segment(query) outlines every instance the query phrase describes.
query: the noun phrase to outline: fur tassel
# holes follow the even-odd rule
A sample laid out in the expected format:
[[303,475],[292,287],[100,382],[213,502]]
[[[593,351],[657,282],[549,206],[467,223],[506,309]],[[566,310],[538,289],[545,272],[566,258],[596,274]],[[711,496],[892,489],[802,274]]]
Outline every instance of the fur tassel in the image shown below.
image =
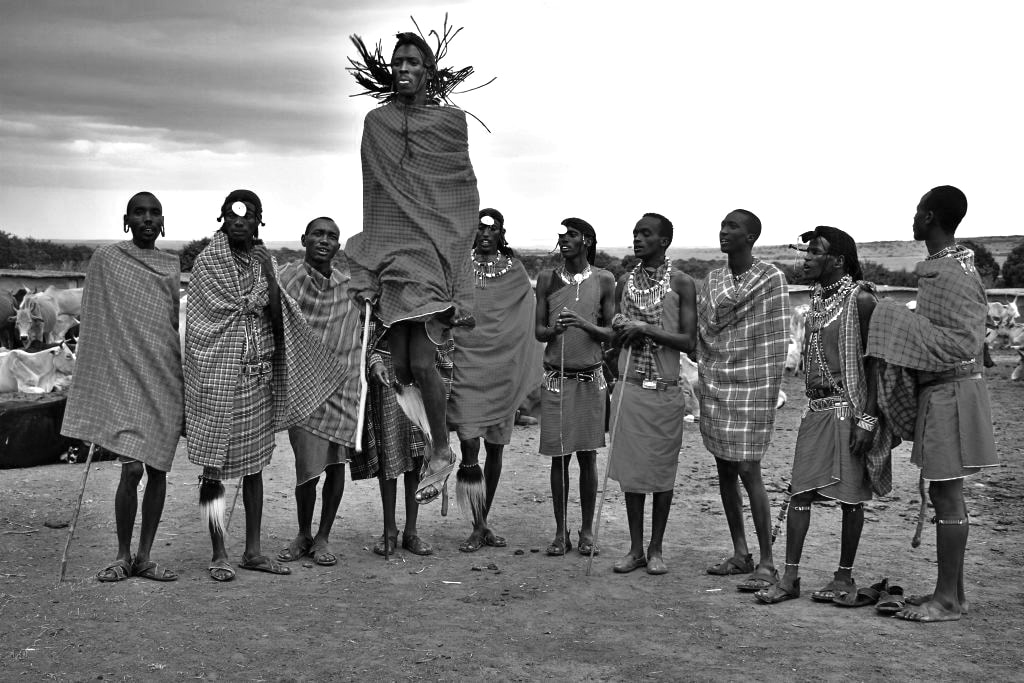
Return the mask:
[[199,489],[199,500],[202,518],[207,524],[212,535],[226,536],[226,507],[225,490],[222,482],[212,479],[202,478]]
[[473,466],[459,466],[456,475],[456,498],[458,506],[463,513],[470,512],[475,522],[483,519],[486,502],[486,493],[482,468],[478,464]]
[[420,389],[414,384],[406,385],[395,383],[395,395],[399,406],[411,422],[420,429],[423,434],[428,450],[432,448],[432,442],[429,424],[425,407]]

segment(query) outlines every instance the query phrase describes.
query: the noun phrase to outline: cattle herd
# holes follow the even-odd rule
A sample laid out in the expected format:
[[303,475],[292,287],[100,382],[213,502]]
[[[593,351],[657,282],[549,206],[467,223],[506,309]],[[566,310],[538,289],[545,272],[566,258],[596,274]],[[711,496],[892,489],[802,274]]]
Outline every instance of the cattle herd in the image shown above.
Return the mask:
[[5,291],[0,294],[0,312],[3,323],[0,329],[0,392],[43,393],[65,389],[70,385],[74,369],[83,288],[64,289],[51,286],[42,292],[30,292],[23,288],[13,292]]

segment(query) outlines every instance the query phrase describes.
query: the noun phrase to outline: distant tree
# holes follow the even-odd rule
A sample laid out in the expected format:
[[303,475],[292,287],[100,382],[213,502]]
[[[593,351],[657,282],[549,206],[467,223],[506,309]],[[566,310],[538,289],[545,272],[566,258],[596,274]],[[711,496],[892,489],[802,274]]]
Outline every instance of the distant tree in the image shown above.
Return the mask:
[[870,261],[862,261],[861,265],[864,280],[880,285],[911,287],[917,287],[917,277],[911,272],[905,270],[893,271],[880,264]]
[[198,255],[211,241],[209,237],[205,237],[199,240],[195,240],[189,243],[184,247],[179,255],[180,266],[181,272],[191,272],[195,259]]
[[959,243],[974,251],[975,257],[975,266],[983,282],[987,288],[994,287],[1000,273],[1000,267],[991,253],[983,244],[969,240],[964,240]]
[[696,280],[703,280],[709,272],[720,265],[720,261],[714,261],[692,258],[687,259],[678,259],[673,262],[673,266],[677,269],[689,275]]
[[786,278],[788,284],[805,284],[802,271],[794,262],[772,262],[783,274]]
[[1002,267],[1003,284],[1007,287],[1024,287],[1024,241],[1013,249],[1007,257]]

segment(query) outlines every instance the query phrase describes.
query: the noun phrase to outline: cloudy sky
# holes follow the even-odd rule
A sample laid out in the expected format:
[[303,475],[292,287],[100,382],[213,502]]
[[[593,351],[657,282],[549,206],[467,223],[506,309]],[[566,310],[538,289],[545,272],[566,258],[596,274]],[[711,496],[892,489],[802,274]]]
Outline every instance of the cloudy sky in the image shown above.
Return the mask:
[[389,48],[396,31],[440,27],[446,10],[463,31],[453,42],[447,63],[476,67],[475,85],[497,75],[494,84],[455,100],[487,123],[492,133],[471,122],[471,150],[483,202],[504,212],[512,246],[551,245],[561,219],[576,214],[596,225],[600,245],[627,245],[634,222],[646,211],[662,212],[676,223],[676,246],[713,246],[719,221],[731,208],[747,208],[762,216],[765,244],[787,243],[818,223],[842,227],[861,240],[909,239],[912,213],[920,194],[937,184],[958,184],[972,205],[960,232],[963,236],[1024,234],[1018,211],[1024,144],[1020,68],[1024,61],[1024,4],[1013,2],[647,2],[543,1],[491,2],[270,0],[0,0],[0,231],[39,238],[119,238],[125,201],[138,189],[153,190],[164,203],[169,239],[193,239],[212,234],[222,197],[237,186],[255,190],[263,198],[267,240],[296,240],[306,222],[317,215],[334,216],[346,236],[359,230],[361,219],[359,144],[362,118],[373,105],[345,71],[353,32]]

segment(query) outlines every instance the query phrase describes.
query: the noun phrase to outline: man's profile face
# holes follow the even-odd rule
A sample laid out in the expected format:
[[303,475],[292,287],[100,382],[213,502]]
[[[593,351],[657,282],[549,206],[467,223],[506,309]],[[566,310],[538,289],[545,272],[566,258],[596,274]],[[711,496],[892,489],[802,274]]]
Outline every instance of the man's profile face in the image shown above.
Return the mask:
[[315,267],[331,262],[340,249],[340,230],[333,221],[317,220],[311,225],[309,229],[301,238],[301,242],[306,251],[306,261]]
[[391,61],[391,67],[396,91],[401,97],[412,98],[425,89],[428,72],[423,56],[419,49],[410,44],[403,44],[396,48]]
[[832,272],[833,258],[829,253],[829,241],[820,237],[815,237],[810,241],[804,254],[804,260],[802,268],[804,279],[809,282],[818,282],[823,276]]
[[919,241],[924,240],[927,236],[927,227],[928,229],[927,217],[930,212],[924,208],[926,204],[930,191],[922,197],[917,206],[913,221],[913,237],[915,241]]
[[728,214],[722,221],[719,235],[721,252],[728,254],[739,253],[753,245],[753,240],[746,223],[747,219],[743,214],[734,211]]

